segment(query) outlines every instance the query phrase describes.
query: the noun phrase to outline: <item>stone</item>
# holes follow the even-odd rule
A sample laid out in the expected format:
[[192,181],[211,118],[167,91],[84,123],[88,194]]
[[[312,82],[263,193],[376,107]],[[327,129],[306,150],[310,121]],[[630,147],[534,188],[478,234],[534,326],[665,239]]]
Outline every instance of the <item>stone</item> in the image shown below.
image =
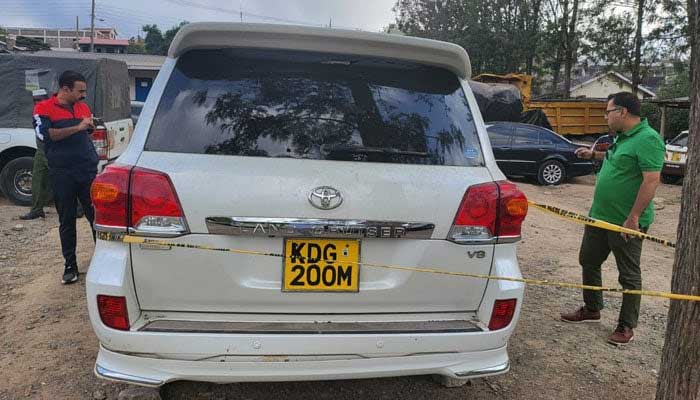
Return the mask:
[[162,400],[159,390],[154,388],[134,387],[130,387],[121,391],[118,396],[118,400]]
[[20,224],[17,224],[13,226],[12,230],[17,231],[21,231],[25,229],[24,225]]
[[104,391],[98,389],[93,392],[93,399],[96,400],[105,400],[107,396],[106,395]]
[[432,379],[444,387],[449,388],[455,388],[463,386],[469,382],[467,379],[459,379],[441,375],[432,375]]

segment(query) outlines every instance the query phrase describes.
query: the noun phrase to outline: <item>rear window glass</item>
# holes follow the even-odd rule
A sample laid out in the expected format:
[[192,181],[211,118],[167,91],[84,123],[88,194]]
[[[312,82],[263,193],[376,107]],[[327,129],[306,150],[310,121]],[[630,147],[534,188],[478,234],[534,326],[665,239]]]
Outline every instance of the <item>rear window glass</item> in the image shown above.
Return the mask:
[[156,113],[146,144],[146,150],[185,153],[395,163],[462,166],[484,165],[472,113],[456,75],[443,69],[385,59],[299,52],[246,49],[192,50],[180,57],[166,87]]

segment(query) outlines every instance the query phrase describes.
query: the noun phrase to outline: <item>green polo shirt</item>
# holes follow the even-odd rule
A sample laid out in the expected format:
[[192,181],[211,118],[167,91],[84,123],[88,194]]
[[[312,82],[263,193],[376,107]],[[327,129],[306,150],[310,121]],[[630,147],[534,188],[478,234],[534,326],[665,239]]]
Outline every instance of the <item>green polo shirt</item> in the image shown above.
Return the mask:
[[[642,172],[661,171],[663,165],[665,153],[665,145],[659,134],[652,128],[644,117],[641,122],[631,129],[616,136],[606,155],[596,183],[593,202],[589,214],[593,218],[600,219],[621,226],[627,218],[634,204],[643,179]],[[639,219],[640,226],[646,228],[650,226],[654,219],[653,200],[643,212]]]

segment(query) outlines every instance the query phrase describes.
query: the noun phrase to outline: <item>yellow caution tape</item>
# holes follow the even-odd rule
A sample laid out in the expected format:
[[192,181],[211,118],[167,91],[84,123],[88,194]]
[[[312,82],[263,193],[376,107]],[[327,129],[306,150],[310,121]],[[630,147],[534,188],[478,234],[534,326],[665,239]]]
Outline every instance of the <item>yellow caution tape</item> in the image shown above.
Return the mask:
[[[355,262],[354,264],[368,267],[444,275],[480,279],[490,279],[504,281],[518,282],[531,285],[550,286],[606,292],[613,292],[625,294],[639,295],[664,298],[676,300],[700,301],[700,296],[644,290],[633,290],[596,286],[522,278],[497,276],[440,270],[435,268],[401,266],[377,264],[366,262]],[[181,248],[225,252],[240,254],[275,257],[284,258],[284,254],[236,249],[174,242],[129,235],[103,232],[98,232],[97,237],[102,240],[115,241],[131,244],[140,244]]]
[[529,204],[540,210],[556,215],[565,219],[572,220],[587,225],[607,230],[625,234],[660,244],[669,247],[674,248],[677,246],[673,242],[638,231],[596,219],[556,207],[537,203],[532,201],[528,201]]

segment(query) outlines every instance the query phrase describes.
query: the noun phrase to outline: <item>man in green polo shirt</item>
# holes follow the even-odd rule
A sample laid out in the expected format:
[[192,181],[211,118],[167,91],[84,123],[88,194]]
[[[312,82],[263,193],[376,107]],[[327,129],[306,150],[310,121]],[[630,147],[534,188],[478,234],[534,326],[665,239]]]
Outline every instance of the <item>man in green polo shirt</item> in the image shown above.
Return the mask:
[[[597,152],[590,149],[578,149],[577,156],[583,159],[597,158],[604,161],[596,183],[593,202],[589,213],[591,217],[636,230],[646,232],[654,219],[652,200],[659,182],[664,159],[665,147],[662,138],[640,115],[641,105],[636,95],[625,91],[609,96],[605,114],[610,130],[615,137],[613,143],[607,152]],[[612,251],[619,273],[619,282],[624,289],[642,289],[640,262],[642,243],[640,239],[586,225],[578,260],[582,267],[583,285],[602,286],[601,266]],[[624,294],[617,327],[608,339],[609,344],[624,345],[632,341],[639,314],[641,296]],[[598,291],[583,290],[584,306],[573,312],[560,314],[563,321],[572,323],[595,322],[600,320],[600,312],[604,306],[602,292]]]

